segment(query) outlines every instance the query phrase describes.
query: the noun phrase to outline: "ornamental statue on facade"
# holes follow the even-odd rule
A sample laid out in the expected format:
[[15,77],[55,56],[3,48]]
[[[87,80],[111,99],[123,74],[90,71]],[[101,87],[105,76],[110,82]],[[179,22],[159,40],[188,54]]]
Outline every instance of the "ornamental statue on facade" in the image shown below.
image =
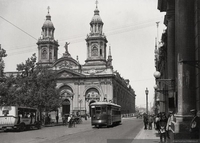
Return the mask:
[[65,46],[65,53],[63,55],[64,57],[68,56],[66,57],[71,57],[71,56],[68,51],[68,45],[71,43],[69,42],[70,43],[66,42],[64,48]]

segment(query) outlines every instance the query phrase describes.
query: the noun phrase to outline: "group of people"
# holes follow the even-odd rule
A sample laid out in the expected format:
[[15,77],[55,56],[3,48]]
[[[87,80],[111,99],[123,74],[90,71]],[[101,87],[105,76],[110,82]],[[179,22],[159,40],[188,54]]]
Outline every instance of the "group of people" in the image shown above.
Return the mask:
[[68,127],[75,127],[76,124],[78,124],[82,123],[82,118],[79,114],[79,116],[72,114],[67,114],[63,116],[63,123],[64,125],[68,125]]
[[[160,136],[160,142],[162,143],[166,143],[166,140],[168,143],[172,143],[174,141],[174,137],[175,127],[176,119],[173,113],[173,111],[169,111],[168,117],[165,112],[163,112],[153,116],[154,115],[150,115],[144,114],[143,117],[144,125],[144,129],[147,129],[147,125],[149,129],[152,129],[152,123],[154,122],[154,127],[158,132]],[[191,109],[193,110],[190,110],[193,116],[190,123],[190,128],[189,132],[191,140],[192,139],[199,139],[200,123],[200,119],[197,115],[197,110],[195,109]],[[152,119],[153,117],[153,122]]]
[[144,129],[147,130],[147,129],[151,130],[152,129],[152,125],[154,121],[153,115],[147,115],[145,112],[143,116],[144,122]]
[[154,127],[158,132],[160,136],[160,141],[161,143],[165,143],[167,139],[169,143],[172,143],[174,139],[174,134],[173,136],[174,130],[174,124],[176,121],[172,111],[170,111],[168,117],[167,116],[165,113],[165,112],[160,113],[156,115],[148,115],[145,113],[144,112],[143,119],[144,123],[144,127],[145,131],[147,129],[151,130],[152,128],[152,124],[154,124]]
[[64,125],[68,125],[68,127],[72,127],[72,123],[75,128],[75,121],[74,123],[75,119],[75,116],[72,114],[67,115],[69,114],[67,114],[63,116],[63,123]]
[[47,114],[44,118],[45,121],[44,122],[45,125],[50,124],[51,124],[51,114]]

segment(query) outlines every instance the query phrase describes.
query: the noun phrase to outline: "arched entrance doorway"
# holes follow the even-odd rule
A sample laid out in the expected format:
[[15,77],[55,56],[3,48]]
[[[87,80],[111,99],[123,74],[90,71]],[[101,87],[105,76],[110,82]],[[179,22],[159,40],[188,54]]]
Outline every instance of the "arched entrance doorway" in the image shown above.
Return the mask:
[[63,115],[68,114],[70,114],[70,101],[67,99],[65,99],[62,103],[62,111]]
[[62,116],[66,114],[70,114],[70,111],[74,110],[73,109],[73,96],[74,96],[72,88],[67,85],[63,85],[60,89],[60,96],[62,99],[62,107],[61,114]]
[[88,112],[90,115],[91,116],[90,104],[96,102],[96,101],[100,101],[100,96],[99,91],[95,88],[89,88],[86,92],[85,101],[89,102],[88,107],[89,105],[88,110],[89,108],[89,112]]

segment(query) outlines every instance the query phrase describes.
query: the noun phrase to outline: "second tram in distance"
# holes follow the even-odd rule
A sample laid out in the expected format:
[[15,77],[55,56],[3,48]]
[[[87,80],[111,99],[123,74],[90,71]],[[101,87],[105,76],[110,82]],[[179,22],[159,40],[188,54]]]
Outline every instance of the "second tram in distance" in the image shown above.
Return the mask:
[[90,103],[91,115],[91,125],[97,127],[106,126],[108,127],[116,124],[120,124],[121,122],[121,106],[113,103],[107,102],[96,102],[91,104]]

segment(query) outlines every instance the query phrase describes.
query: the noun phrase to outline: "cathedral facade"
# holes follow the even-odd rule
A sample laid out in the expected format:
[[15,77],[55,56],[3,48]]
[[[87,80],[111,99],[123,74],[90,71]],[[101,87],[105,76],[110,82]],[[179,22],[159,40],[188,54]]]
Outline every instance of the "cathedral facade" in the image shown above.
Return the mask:
[[103,23],[99,13],[97,5],[94,11],[94,15],[90,23],[90,33],[86,36],[87,59],[85,60],[85,64],[81,65],[77,59],[72,58],[68,50],[69,43],[66,42],[65,47],[65,52],[61,58],[58,58],[58,50],[59,44],[54,38],[54,31],[55,29],[50,17],[49,11],[46,17],[46,21],[44,23],[42,27],[42,37],[37,41],[38,49],[38,65],[48,65],[50,69],[56,72],[57,86],[60,95],[62,99],[62,104],[58,111],[60,117],[61,116],[74,112],[80,112],[81,114],[90,113],[89,105],[94,102],[101,101],[106,101],[115,103],[121,105],[122,114],[131,114],[135,112],[135,98],[136,96],[134,91],[130,85],[128,80],[121,77],[119,73],[113,70],[112,61],[111,50],[109,46],[109,52],[107,58],[107,39],[103,32]]

